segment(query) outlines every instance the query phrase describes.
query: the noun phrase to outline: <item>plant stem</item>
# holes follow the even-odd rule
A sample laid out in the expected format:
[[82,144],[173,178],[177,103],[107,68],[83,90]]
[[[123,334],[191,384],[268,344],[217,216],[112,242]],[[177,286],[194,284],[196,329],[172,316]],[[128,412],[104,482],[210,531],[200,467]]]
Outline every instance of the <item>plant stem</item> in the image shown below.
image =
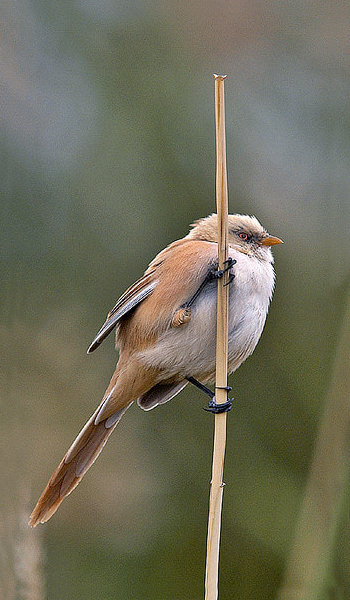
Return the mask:
[[[226,413],[215,414],[215,424],[211,483],[208,524],[205,596],[205,600],[218,600],[218,578],[219,558],[223,484],[223,471],[226,441]],[[228,256],[228,203],[225,130],[224,83],[225,76],[215,75],[215,111],[216,133],[216,198],[218,222],[218,256],[219,270],[223,268]],[[224,277],[218,279],[217,306],[216,370],[216,389],[215,402],[224,404],[227,400],[227,370],[228,348],[228,308],[229,286],[224,284],[228,283],[229,273],[225,272]]]
[[349,450],[350,416],[349,400],[350,394],[350,382],[349,378],[350,364],[349,346],[350,342],[350,291],[347,298],[347,303],[334,360],[332,378],[312,457],[309,474],[289,558],[287,562],[283,581],[277,597],[280,600],[315,600],[328,596],[326,590],[334,556],[334,551],[341,515],[342,504],[349,479]]

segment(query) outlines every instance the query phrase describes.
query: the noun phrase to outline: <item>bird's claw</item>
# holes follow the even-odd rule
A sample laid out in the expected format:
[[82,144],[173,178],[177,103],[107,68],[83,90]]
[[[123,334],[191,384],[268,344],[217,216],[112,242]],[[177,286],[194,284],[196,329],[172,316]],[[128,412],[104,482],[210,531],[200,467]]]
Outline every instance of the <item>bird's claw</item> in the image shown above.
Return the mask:
[[218,404],[219,403],[216,403],[214,398],[209,401],[208,406],[209,407],[205,407],[202,409],[208,412],[212,412],[214,414],[218,414],[230,411],[232,407],[233,399],[227,398],[227,402]]
[[[213,267],[212,271],[212,275],[214,279],[221,278],[224,274],[225,272],[229,271],[232,266],[238,262],[230,257],[228,259],[224,261],[224,265],[227,265],[222,269],[218,269],[217,266]],[[229,283],[233,280],[234,276],[234,274],[230,274],[230,279],[228,283]]]
[[224,288],[225,287],[231,283],[234,279],[235,277],[234,273],[230,273],[228,282],[224,284]]

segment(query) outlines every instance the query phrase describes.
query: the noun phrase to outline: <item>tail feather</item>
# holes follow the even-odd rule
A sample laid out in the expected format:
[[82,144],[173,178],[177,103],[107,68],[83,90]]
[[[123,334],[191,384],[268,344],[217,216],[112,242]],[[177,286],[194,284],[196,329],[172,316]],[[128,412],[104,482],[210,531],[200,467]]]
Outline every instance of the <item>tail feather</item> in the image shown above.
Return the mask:
[[139,397],[137,401],[138,404],[143,410],[148,411],[160,404],[164,404],[170,400],[180,392],[188,383],[188,381],[184,380],[177,383],[172,383],[168,384],[160,383],[155,385],[146,392]]
[[119,410],[111,417],[102,421],[95,425],[96,411],[89,420],[79,434],[53,474],[37,503],[30,517],[29,524],[34,528],[39,522],[44,523],[52,516],[66,496],[71,493],[78,484],[86,472],[96,459],[104,446],[115,427],[130,404]]

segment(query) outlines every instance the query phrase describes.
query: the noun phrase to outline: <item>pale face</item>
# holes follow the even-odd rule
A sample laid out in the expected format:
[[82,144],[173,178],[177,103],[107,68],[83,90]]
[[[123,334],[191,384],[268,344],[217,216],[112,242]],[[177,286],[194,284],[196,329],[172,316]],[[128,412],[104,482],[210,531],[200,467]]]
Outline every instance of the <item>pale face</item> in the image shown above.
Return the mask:
[[[253,256],[263,260],[273,261],[270,246],[283,242],[280,239],[269,235],[268,233],[254,216],[235,214],[237,215],[229,215],[228,222],[228,244],[248,256]],[[192,230],[187,237],[209,241],[217,242],[217,215],[213,214],[196,222]]]

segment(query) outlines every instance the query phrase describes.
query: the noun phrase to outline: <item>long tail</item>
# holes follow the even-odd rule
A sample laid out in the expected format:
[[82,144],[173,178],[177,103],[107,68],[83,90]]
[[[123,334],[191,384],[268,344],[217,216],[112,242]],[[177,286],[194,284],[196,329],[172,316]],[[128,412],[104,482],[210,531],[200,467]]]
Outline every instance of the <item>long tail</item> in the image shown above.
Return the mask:
[[34,527],[39,523],[44,523],[53,515],[63,500],[78,484],[86,472],[96,459],[111,434],[124,413],[130,404],[118,410],[110,417],[95,424],[101,405],[97,409],[86,424],[77,437],[53,474],[38,501],[30,517],[29,525]]

